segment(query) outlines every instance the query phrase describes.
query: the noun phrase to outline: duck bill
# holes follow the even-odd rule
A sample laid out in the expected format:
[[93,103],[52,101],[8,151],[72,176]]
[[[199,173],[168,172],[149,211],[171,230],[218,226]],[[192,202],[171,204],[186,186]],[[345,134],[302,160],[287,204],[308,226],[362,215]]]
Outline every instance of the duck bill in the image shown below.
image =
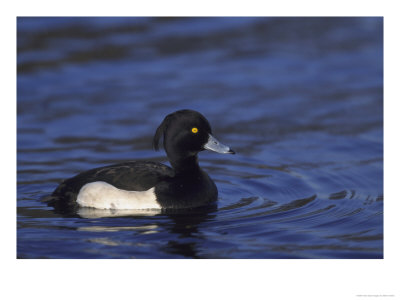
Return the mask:
[[235,152],[229,147],[221,143],[214,137],[210,134],[209,133],[209,138],[207,142],[204,146],[204,150],[205,149],[219,153],[226,154],[235,154]]

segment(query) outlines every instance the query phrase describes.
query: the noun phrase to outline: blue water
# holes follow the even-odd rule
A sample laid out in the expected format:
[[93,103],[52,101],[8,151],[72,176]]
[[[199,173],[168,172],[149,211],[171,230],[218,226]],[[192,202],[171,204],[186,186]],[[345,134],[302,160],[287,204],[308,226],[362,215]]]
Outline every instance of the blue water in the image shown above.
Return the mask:
[[[383,18],[17,18],[17,226],[17,257],[22,258],[383,258]],[[75,217],[61,215],[40,200],[51,193],[62,180],[88,169],[132,159],[166,162],[165,153],[151,150],[152,136],[165,115],[181,108],[196,109],[208,118],[218,139],[237,151],[233,157],[204,151],[200,156],[200,164],[216,182],[219,192],[218,209],[170,215],[126,215],[113,212],[80,210]]]

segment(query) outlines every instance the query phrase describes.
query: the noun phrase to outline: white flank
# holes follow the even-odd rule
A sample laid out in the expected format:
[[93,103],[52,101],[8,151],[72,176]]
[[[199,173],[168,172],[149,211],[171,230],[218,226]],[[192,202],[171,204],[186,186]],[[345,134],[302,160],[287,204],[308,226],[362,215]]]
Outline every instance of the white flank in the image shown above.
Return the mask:
[[76,211],[80,217],[89,219],[94,218],[118,217],[135,216],[154,216],[158,215],[161,211],[160,209],[118,209],[120,210],[112,209],[98,209],[90,207],[81,207]]
[[103,181],[99,181],[86,184],[81,189],[77,197],[77,203],[82,207],[88,207],[100,209],[113,209],[117,210],[134,209],[161,209],[161,207],[156,200],[156,197],[154,191],[154,187],[145,191],[130,191],[119,189]]

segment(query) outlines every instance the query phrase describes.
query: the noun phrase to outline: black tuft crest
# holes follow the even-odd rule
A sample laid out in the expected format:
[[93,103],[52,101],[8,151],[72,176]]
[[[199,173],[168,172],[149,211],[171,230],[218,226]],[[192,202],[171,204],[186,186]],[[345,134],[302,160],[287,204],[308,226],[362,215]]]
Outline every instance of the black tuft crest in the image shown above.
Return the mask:
[[164,136],[166,130],[171,119],[171,115],[169,115],[165,117],[163,121],[159,126],[157,129],[155,134],[153,138],[153,147],[157,152],[159,149],[159,142],[161,137]]

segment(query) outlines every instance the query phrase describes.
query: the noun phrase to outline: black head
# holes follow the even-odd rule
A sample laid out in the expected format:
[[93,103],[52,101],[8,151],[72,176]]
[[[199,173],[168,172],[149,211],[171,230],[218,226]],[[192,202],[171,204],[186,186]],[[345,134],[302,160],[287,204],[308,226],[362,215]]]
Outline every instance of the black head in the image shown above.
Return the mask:
[[198,152],[206,149],[222,153],[235,153],[230,148],[220,143],[212,136],[212,132],[210,124],[204,116],[197,112],[192,110],[180,110],[167,115],[157,130],[153,140],[153,147],[158,151],[160,138],[164,137],[164,147],[170,160],[182,160],[188,157],[197,155]]

